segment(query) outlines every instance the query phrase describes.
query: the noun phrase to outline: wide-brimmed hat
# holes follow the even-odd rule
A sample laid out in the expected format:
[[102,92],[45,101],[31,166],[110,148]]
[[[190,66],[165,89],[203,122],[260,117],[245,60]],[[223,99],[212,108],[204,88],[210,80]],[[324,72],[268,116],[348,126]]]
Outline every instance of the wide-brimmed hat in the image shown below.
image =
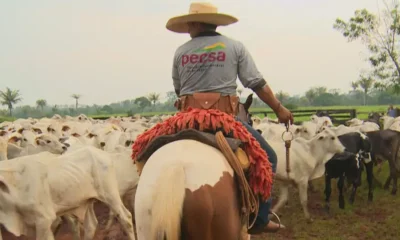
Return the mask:
[[230,15],[219,13],[217,7],[210,3],[204,2],[195,2],[191,4],[189,10],[189,14],[179,16],[169,19],[166,25],[166,28],[171,31],[178,33],[188,33],[188,22],[199,22],[211,24],[218,26],[226,26],[234,23],[238,21],[238,19]]

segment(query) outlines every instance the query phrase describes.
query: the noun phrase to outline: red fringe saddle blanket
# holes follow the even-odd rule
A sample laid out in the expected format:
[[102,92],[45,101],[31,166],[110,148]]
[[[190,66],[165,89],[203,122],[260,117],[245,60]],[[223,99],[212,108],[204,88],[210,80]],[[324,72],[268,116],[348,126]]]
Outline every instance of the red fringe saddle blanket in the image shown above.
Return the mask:
[[220,130],[227,136],[243,141],[243,149],[247,154],[249,158],[250,164],[248,182],[255,194],[259,194],[263,200],[270,198],[273,178],[272,166],[265,151],[261,147],[259,143],[248,131],[241,122],[236,121],[234,117],[221,111],[212,109],[207,110],[201,109],[189,109],[187,111],[178,113],[151,128],[137,137],[132,147],[132,159],[136,162],[136,156],[154,139],[159,136],[174,134],[182,130],[190,128],[202,131],[215,133]]

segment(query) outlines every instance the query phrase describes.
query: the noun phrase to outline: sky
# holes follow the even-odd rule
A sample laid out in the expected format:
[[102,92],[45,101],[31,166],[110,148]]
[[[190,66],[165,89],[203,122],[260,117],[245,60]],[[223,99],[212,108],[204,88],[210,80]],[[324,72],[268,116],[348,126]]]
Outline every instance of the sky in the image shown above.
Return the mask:
[[[20,90],[23,100],[19,105],[34,104],[37,99],[46,99],[49,104],[74,104],[71,94],[82,94],[81,104],[106,104],[146,95],[151,92],[163,93],[173,90],[171,72],[173,55],[176,49],[191,38],[186,34],[178,34],[169,31],[164,27],[169,18],[188,13],[190,0],[151,0],[145,1],[123,0],[36,0],[12,1],[0,0],[0,89],[10,88]],[[248,48],[259,70],[275,92],[283,91],[292,95],[303,93],[312,86],[323,86],[349,91],[351,82],[357,80],[360,70],[368,67],[365,59],[367,51],[360,42],[349,43],[341,34],[332,27],[336,18],[349,19],[356,9],[366,8],[375,13],[379,7],[376,0],[211,0],[218,8],[219,12],[230,14],[240,19],[237,23],[217,29],[220,33],[240,41]]]

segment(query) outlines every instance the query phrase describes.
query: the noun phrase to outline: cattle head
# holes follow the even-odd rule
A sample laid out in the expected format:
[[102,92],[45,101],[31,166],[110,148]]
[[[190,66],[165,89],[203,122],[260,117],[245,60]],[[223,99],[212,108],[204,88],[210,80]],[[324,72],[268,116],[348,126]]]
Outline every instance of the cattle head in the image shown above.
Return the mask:
[[56,154],[62,154],[67,150],[67,146],[66,146],[59,141],[59,139],[52,135],[48,134],[46,134],[36,137],[35,141],[38,147],[44,148],[43,149],[43,150]]
[[4,130],[0,130],[0,137],[4,137],[8,135],[8,132]]
[[96,131],[91,132],[86,136],[89,138],[93,140],[93,142],[94,146],[100,149],[104,149],[106,145],[107,140],[109,136],[112,132],[116,131],[113,126],[110,126],[102,128],[96,130]]
[[17,135],[12,136],[8,139],[8,143],[10,143],[16,145],[20,145],[21,143],[22,137],[19,133],[18,137]]
[[35,132],[37,134],[42,134],[43,133],[41,129],[39,128],[34,128],[33,126],[32,131]]
[[297,127],[295,131],[295,136],[301,137],[308,140],[312,139],[316,134],[317,132],[317,126],[314,122],[308,121],[307,122],[303,122],[302,126]]
[[333,131],[329,129],[325,129],[325,130],[316,135],[313,139],[316,144],[315,147],[317,147],[322,151],[332,154],[332,156],[330,156],[328,160],[335,154],[342,153],[345,151],[345,147],[343,145],[339,140],[336,135]]

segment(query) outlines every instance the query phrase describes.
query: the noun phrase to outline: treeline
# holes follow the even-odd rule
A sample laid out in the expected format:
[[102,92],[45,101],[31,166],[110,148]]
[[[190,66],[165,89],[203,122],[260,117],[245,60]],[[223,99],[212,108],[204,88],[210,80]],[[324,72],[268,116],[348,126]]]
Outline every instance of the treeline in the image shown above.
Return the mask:
[[[137,113],[150,112],[171,112],[176,110],[173,105],[176,99],[175,93],[171,91],[166,94],[167,97],[165,101],[160,101],[160,94],[152,93],[147,96],[143,96],[132,99],[128,99],[123,101],[106,105],[81,105],[77,104],[71,105],[53,105],[47,104],[46,100],[40,99],[36,102],[36,106],[24,105],[13,108],[12,114],[14,117],[21,118],[33,117],[37,118],[46,116],[49,117],[55,114],[75,116],[81,113],[89,115],[132,115]],[[379,105],[400,104],[400,96],[396,95],[390,90],[382,90],[374,89],[365,95],[365,91],[355,88],[347,93],[341,93],[336,89],[328,89],[325,87],[313,87],[307,91],[304,95],[296,96],[292,96],[281,91],[276,93],[276,95],[284,105],[290,109],[294,109],[305,106],[334,106],[365,105]],[[253,107],[261,108],[268,108],[264,103],[262,103],[254,94]],[[6,116],[9,115],[9,110],[1,110],[0,115]],[[238,93],[244,101],[247,96],[243,94],[240,89]]]

